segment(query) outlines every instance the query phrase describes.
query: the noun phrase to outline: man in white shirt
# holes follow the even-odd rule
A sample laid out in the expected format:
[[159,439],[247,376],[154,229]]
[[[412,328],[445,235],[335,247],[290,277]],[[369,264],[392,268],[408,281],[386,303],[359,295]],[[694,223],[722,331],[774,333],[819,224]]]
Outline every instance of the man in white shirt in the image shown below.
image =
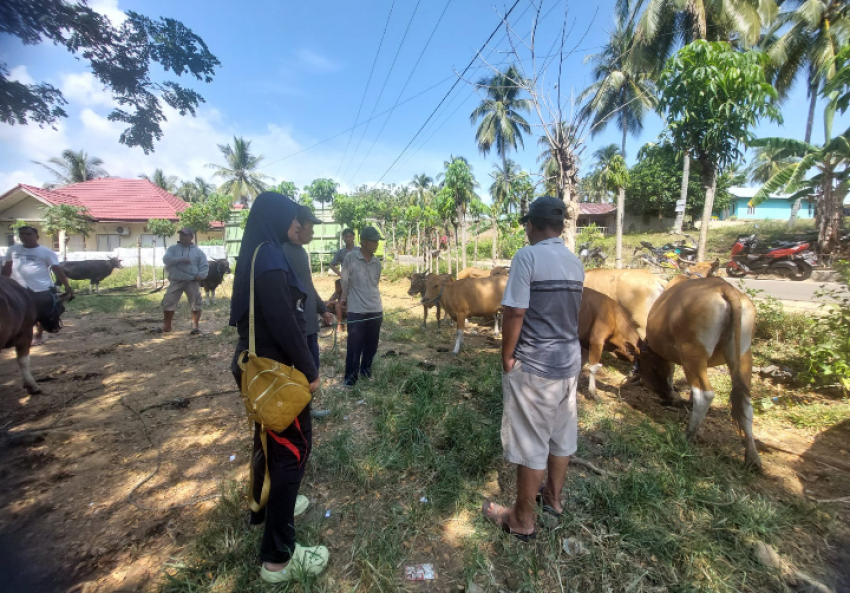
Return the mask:
[[[57,283],[62,283],[67,293],[73,294],[68,278],[61,269],[57,254],[52,250],[38,244],[39,235],[37,229],[26,226],[19,228],[18,233],[21,243],[9,247],[3,260],[2,271],[3,276],[9,276],[22,286],[36,293],[50,292],[53,288],[54,283],[50,273],[55,275]],[[43,328],[37,323],[32,345],[43,345]]]

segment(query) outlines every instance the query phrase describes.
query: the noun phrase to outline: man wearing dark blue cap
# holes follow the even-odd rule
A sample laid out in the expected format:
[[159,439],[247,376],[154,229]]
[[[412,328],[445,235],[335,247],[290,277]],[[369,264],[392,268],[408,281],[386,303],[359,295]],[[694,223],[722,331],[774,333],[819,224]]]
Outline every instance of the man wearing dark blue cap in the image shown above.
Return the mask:
[[382,237],[375,227],[367,226],[360,231],[361,249],[349,252],[344,259],[341,276],[342,296],[340,303],[347,306],[348,333],[345,378],[345,385],[350,387],[354,385],[360,376],[370,378],[372,363],[377,350],[382,322],[382,302],[378,287],[381,271],[381,263],[375,252]]
[[524,541],[536,536],[534,519],[538,504],[544,514],[560,518],[563,512],[560,499],[570,456],[576,451],[577,442],[576,386],[581,367],[581,351],[578,339],[578,320],[584,277],[583,267],[577,257],[566,248],[560,236],[563,231],[566,204],[557,198],[545,196],[534,201],[522,220],[530,244],[517,252],[511,263],[511,271],[503,299],[502,377],[504,406],[501,434],[505,458],[517,466],[517,496],[513,507],[507,508],[486,500],[481,512],[505,531]]

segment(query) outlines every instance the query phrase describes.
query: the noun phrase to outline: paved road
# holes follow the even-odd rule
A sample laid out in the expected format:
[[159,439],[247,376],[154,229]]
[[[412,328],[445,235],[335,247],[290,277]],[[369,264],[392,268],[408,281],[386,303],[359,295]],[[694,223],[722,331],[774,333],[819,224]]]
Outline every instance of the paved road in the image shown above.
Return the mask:
[[[827,288],[846,291],[842,284],[834,282],[821,282],[805,281],[799,282],[787,280],[771,279],[756,279],[744,278],[743,282],[747,288],[752,289],[764,290],[766,294],[782,300],[813,302],[819,300],[814,294],[824,284]],[[740,280],[731,278],[726,278],[733,286],[738,287]]]

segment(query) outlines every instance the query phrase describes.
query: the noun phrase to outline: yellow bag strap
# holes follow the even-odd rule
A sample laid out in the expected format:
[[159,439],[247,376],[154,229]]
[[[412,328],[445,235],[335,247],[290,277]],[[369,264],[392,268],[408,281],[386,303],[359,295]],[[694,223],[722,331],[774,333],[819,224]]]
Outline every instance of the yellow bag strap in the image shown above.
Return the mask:
[[261,494],[258,502],[254,500],[254,490],[255,476],[253,458],[251,461],[249,475],[249,508],[256,513],[266,506],[269,497],[270,489],[270,476],[268,466],[268,457],[267,434],[265,429],[261,425],[260,430],[260,438],[264,454],[265,466],[265,472]]
[[[268,456],[267,433],[264,426],[259,426],[260,438],[264,454],[265,467],[265,471],[262,489],[259,502],[254,500],[254,491],[255,475],[253,459],[251,461],[249,468],[249,508],[254,512],[259,512],[267,503],[270,491],[270,476],[268,466],[269,460]],[[255,299],[255,281],[254,274],[256,258],[260,249],[265,243],[261,243],[255,250],[252,259],[250,277],[249,322],[249,356],[256,356],[255,332],[254,323]]]
[[256,259],[260,248],[267,242],[264,242],[257,246],[253,255],[251,264],[250,281],[249,317],[249,354],[256,357],[255,332],[254,324],[255,298],[255,293],[254,272]]

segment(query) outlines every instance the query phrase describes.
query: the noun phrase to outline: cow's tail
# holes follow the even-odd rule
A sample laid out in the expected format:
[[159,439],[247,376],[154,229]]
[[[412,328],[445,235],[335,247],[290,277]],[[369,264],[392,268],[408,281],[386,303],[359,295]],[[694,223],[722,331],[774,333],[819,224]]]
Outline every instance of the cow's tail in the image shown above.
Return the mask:
[[741,357],[742,353],[742,328],[743,318],[740,294],[735,288],[724,282],[723,297],[731,307],[731,323],[733,346],[731,360],[727,360],[732,386],[730,398],[732,417],[740,428],[746,416],[745,404],[749,402],[751,394],[750,389],[750,382],[745,375]]

